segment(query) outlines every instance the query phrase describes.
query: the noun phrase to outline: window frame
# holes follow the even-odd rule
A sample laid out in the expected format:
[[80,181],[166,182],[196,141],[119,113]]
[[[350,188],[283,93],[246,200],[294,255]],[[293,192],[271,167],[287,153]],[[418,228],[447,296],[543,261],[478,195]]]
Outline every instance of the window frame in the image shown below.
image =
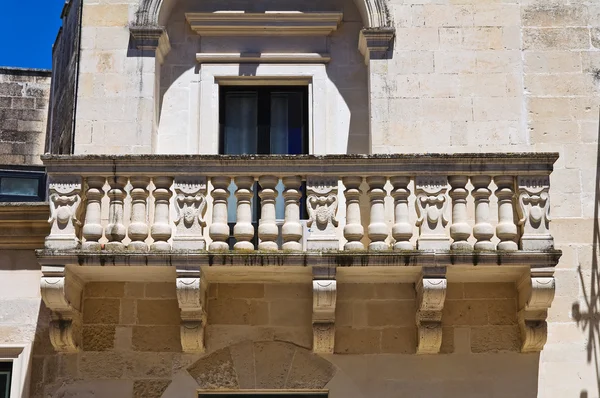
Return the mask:
[[28,363],[31,355],[31,345],[29,344],[18,345],[0,344],[0,362],[12,362],[12,372],[11,379],[10,398],[14,398],[28,396],[28,392],[29,390],[27,381],[29,369]]
[[36,179],[38,182],[38,186],[37,195],[33,196],[23,195],[13,195],[0,193],[0,202],[42,202],[46,200],[46,172],[44,167],[32,166],[0,166],[0,183],[3,178],[21,178]]

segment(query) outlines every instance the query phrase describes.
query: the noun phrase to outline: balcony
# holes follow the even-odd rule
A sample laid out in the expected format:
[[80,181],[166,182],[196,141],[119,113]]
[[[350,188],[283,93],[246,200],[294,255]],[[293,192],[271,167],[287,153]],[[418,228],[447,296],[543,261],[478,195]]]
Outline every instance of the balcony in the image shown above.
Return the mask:
[[[418,351],[428,353],[439,349],[439,335],[425,332],[432,325],[439,325],[447,280],[463,282],[516,282],[522,299],[521,317],[525,351],[539,351],[545,340],[545,313],[554,295],[553,268],[562,254],[555,249],[550,231],[549,179],[557,153],[521,153],[517,154],[480,154],[269,156],[142,155],[136,156],[43,156],[48,171],[51,231],[45,241],[45,248],[37,253],[43,272],[42,290],[55,295],[58,281],[63,284],[58,297],[45,297],[46,304],[58,314],[56,319],[62,321],[78,311],[76,301],[67,299],[65,276],[72,274],[77,286],[91,280],[177,280],[183,323],[204,324],[202,300],[207,282],[242,282],[313,281],[315,300],[314,324],[331,323],[335,313],[335,282],[384,282],[415,283],[419,299],[418,324],[424,325]],[[203,344],[197,333],[190,337],[189,327],[182,329],[182,346],[195,350]],[[318,352],[332,352],[332,342],[320,328],[314,349]],[[72,348],[77,344],[63,339],[64,328],[57,332],[57,345]]]

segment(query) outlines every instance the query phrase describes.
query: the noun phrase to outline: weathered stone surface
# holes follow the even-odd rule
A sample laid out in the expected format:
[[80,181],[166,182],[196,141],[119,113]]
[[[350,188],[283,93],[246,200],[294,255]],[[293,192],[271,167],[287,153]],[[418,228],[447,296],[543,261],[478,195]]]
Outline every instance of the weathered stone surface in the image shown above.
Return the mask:
[[123,297],[124,291],[125,283],[121,282],[113,282],[109,283],[101,282],[93,282],[85,284],[84,295],[87,297],[92,298],[118,298]]
[[235,284],[229,284],[221,283],[218,287],[218,298],[264,298],[264,285],[262,284],[243,283]]
[[372,354],[380,352],[381,338],[381,331],[377,329],[358,329],[346,327],[336,327],[335,336],[335,343],[334,352],[342,354]]
[[516,298],[517,290],[514,283],[464,283],[464,297],[467,299],[487,299],[510,298]]
[[484,325],[488,324],[488,320],[487,305],[486,301],[478,301],[474,300],[470,301],[464,300],[446,300],[442,314],[442,322],[444,326],[449,325],[457,326],[466,325]]
[[291,300],[279,299],[271,302],[269,308],[269,324],[279,326],[283,326],[300,327],[311,323],[312,317],[312,300]]
[[115,324],[119,323],[120,304],[120,300],[116,299],[95,299],[85,299],[83,306],[83,322],[89,324]]
[[106,351],[114,348],[115,334],[115,326],[109,325],[83,325],[82,338],[83,349],[86,351]]
[[133,398],[160,398],[170,383],[170,380],[135,380],[133,384]]
[[139,300],[136,302],[137,308],[137,323],[141,325],[180,325],[180,319],[179,308],[177,300]]
[[133,348],[136,351],[169,352],[181,352],[180,330],[180,326],[166,326],[156,325],[154,326],[133,326],[132,340]]
[[280,389],[285,388],[286,381],[293,357],[296,350],[295,346],[286,343],[274,342],[254,343],[254,352],[256,377],[256,387],[266,389]]
[[487,326],[483,327],[471,328],[471,349],[473,353],[504,351],[520,351],[520,339],[518,326]]
[[320,389],[325,388],[326,384],[331,380],[335,373],[334,367],[331,363],[307,350],[297,348],[295,351],[291,368],[287,377],[285,388],[294,389]]
[[176,286],[174,282],[162,282],[158,283],[149,283],[145,285],[145,298],[176,298]]
[[125,359],[121,354],[114,352],[108,351],[106,352],[84,352],[80,355],[79,364],[79,372],[82,378],[97,379],[120,379],[123,375],[125,367]]
[[209,355],[199,360],[187,369],[189,373],[196,381],[201,389],[217,389],[221,388],[238,389],[239,385],[230,352],[229,348],[224,348]]
[[237,376],[239,387],[241,389],[256,389],[255,369],[254,342],[244,342],[246,343],[237,344],[230,347],[230,353]]
[[384,301],[371,301],[367,303],[368,322],[369,326],[408,326],[414,324],[414,316],[416,309],[416,305],[414,301],[408,300],[404,301],[390,300]]
[[387,353],[412,354],[416,353],[417,341],[417,332],[415,327],[402,327],[400,328],[386,328],[382,330],[381,345],[381,353]]
[[173,354],[134,352],[123,354],[125,359],[125,374],[127,377],[139,379],[147,379],[168,378],[172,375]]
[[263,301],[240,299],[218,299],[209,299],[208,312],[208,324],[215,324],[242,325],[264,325],[268,324],[268,303]]

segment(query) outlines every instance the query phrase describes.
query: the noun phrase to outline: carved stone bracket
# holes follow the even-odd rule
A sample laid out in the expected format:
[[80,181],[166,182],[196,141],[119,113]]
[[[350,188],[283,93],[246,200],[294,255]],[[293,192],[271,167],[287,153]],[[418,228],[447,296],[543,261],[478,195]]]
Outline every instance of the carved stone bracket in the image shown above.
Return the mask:
[[434,354],[439,353],[442,341],[442,312],[445,301],[447,286],[447,281],[445,277],[445,267],[440,268],[428,269],[424,268],[421,279],[416,283],[417,301],[417,306],[416,323],[418,331],[418,339],[417,354]]
[[80,347],[81,325],[81,307],[83,284],[77,277],[71,274],[67,274],[63,266],[42,266],[42,276],[40,285],[42,298],[45,304],[52,312],[49,330],[50,336],[50,340],[55,349],[60,352],[76,352]]
[[522,227],[521,250],[546,250],[554,248],[554,242],[549,230],[550,217],[549,176],[528,176],[518,178],[518,196],[519,206],[517,207],[520,219],[518,224]]
[[360,31],[359,42],[359,50],[365,58],[365,63],[368,64],[369,60],[380,59],[387,59],[392,46],[392,43],[395,36],[395,28],[384,27],[382,28],[365,28]]
[[202,278],[199,269],[193,270],[177,269],[176,289],[179,306],[181,313],[181,318],[180,335],[182,348],[184,352],[204,352],[204,333],[207,320],[206,306],[207,284],[206,280]]
[[174,182],[175,198],[175,208],[177,215],[175,219],[176,229],[172,246],[174,250],[204,250],[206,246],[203,234],[203,229],[206,225],[204,214],[207,208],[206,193],[206,178],[200,177],[189,178],[183,177],[177,177]]
[[307,250],[335,250],[339,249],[339,239],[334,228],[338,226],[338,222],[336,216],[338,205],[338,183],[337,179],[333,179],[314,177],[307,177],[307,207],[309,218],[307,225],[310,227],[310,234],[307,240]]
[[67,250],[78,249],[81,243],[77,235],[77,230],[81,224],[78,219],[81,196],[82,182],[81,177],[75,176],[67,176],[58,178],[51,178],[49,185],[49,194],[50,216],[48,221],[51,225],[51,230],[45,241],[45,248],[55,250]]
[[519,306],[518,319],[521,332],[522,343],[521,352],[538,352],[542,350],[547,340],[547,312],[551,305],[555,294],[555,280],[551,272],[536,271],[532,270],[530,274],[524,275],[518,285],[519,299]]
[[335,329],[335,314],[337,291],[337,283],[335,279],[335,269],[333,269],[333,273],[325,274],[319,269],[313,269],[313,314],[312,318],[313,328],[313,352],[323,354],[332,354],[334,351]]
[[450,250],[450,240],[445,230],[448,220],[446,215],[446,211],[449,201],[447,196],[448,184],[447,178],[443,176],[428,176],[426,177],[417,177],[415,181],[416,192],[416,208],[418,217],[417,224],[420,228],[420,233],[417,244],[419,250]]
[[144,51],[155,51],[157,59],[161,65],[171,48],[169,38],[165,28],[158,26],[142,26],[137,25],[128,27],[129,28],[133,46],[139,50]]

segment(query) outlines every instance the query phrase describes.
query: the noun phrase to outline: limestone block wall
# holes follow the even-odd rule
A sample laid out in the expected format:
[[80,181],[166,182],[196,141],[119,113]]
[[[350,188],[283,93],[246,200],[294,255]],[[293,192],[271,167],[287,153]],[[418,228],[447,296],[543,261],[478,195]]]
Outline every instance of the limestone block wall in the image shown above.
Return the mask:
[[41,165],[40,155],[44,154],[44,149],[46,134],[48,104],[51,78],[50,71],[40,70],[0,67],[0,164],[9,165]]

